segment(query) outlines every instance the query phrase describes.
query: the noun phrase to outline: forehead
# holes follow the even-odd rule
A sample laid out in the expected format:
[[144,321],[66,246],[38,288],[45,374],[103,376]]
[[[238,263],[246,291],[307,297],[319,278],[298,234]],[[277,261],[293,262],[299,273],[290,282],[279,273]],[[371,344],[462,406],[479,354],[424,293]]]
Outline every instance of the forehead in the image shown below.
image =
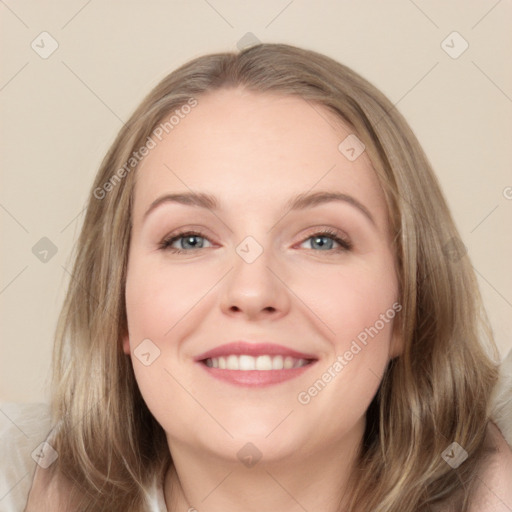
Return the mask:
[[134,216],[138,217],[159,196],[165,193],[199,191],[218,196],[222,207],[248,210],[282,205],[293,195],[320,190],[348,193],[367,203],[375,217],[385,224],[386,208],[383,194],[366,152],[351,161],[338,147],[347,137],[354,137],[353,130],[325,107],[294,96],[252,92],[237,88],[216,91],[197,97],[198,104],[168,133],[164,135],[139,166],[135,193]]

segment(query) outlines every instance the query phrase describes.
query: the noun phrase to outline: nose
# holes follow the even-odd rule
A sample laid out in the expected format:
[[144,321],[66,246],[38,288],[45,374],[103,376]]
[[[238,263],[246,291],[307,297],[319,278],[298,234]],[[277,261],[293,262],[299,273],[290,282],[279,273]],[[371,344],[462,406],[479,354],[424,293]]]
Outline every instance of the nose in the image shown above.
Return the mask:
[[290,306],[290,292],[286,285],[286,281],[276,267],[276,260],[270,255],[270,251],[264,250],[254,261],[250,262],[235,252],[233,259],[233,268],[222,282],[221,303],[222,312],[229,316],[241,318],[248,320],[270,319],[274,320],[282,317],[288,313]]

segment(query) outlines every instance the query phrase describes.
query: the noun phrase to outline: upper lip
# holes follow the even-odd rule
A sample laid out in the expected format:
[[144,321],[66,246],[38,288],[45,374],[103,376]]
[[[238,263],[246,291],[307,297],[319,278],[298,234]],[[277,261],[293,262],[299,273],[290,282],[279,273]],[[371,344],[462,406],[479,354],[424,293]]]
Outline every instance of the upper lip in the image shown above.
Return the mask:
[[262,355],[280,355],[284,357],[288,356],[298,359],[305,359],[314,360],[318,359],[314,355],[301,352],[291,349],[282,345],[271,343],[253,343],[245,341],[236,341],[230,343],[224,344],[207,351],[195,357],[195,361],[202,361],[208,359],[231,355],[248,355],[256,357]]

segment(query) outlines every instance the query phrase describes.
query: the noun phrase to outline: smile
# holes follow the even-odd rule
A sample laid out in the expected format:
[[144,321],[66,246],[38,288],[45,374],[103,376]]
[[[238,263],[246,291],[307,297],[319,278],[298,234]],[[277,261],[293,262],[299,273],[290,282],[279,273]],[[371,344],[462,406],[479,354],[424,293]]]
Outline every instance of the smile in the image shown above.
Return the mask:
[[279,344],[241,341],[237,341],[221,345],[202,353],[195,357],[195,361],[209,376],[236,386],[249,387],[264,387],[280,383],[297,377],[313,366],[319,360],[314,354],[302,352]]
[[286,370],[303,367],[310,363],[310,360],[295,358],[288,356],[284,357],[281,355],[261,355],[256,357],[249,355],[238,355],[232,354],[224,357],[207,358],[204,362],[208,367],[213,368],[241,371],[248,371],[257,370],[261,371]]

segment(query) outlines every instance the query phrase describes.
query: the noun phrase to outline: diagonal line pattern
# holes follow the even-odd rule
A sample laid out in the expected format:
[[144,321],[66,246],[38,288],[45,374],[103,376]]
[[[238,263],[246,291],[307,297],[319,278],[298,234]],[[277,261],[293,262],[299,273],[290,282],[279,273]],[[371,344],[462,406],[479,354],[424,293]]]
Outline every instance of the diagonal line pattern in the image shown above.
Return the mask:
[[0,295],[19,277],[28,267],[28,265],[26,265],[9,283],[1,290],[0,291]]
[[70,66],[63,61],[61,61],[64,66],[87,88],[113,115],[124,125],[126,126],[125,122],[117,114],[91,87],[87,84],[85,82],[76,72],[72,70]]
[[439,63],[439,61],[438,61],[408,90],[394,103],[392,108],[386,112],[386,114],[381,117],[378,121],[374,123],[375,128],[390,111],[395,109],[400,102],[414,89],[430,74]]
[[4,5],[26,28],[30,28],[29,27],[13,10],[13,9],[6,4],[5,1],[1,0],[0,1],[0,3]]
[[9,79],[0,89],[0,93],[18,74],[30,63],[28,61]]
[[471,28],[472,29],[473,29],[489,15],[491,11],[493,11],[498,4],[501,3],[502,0],[498,0],[493,7],[490,8]]
[[485,486],[487,490],[495,496],[501,503],[501,504],[507,508],[507,510],[512,511],[512,508],[511,508],[495,493],[479,475],[477,475],[476,478]]
[[9,421],[28,439],[29,437],[11,418],[1,409],[0,408],[0,413],[2,413],[7,419]]
[[273,19],[265,26],[265,30],[266,29],[282,14],[294,1],[295,0],[291,0]]
[[21,222],[8,210],[1,204],[0,203],[0,208],[2,208],[18,225],[28,234],[29,232]]
[[194,305],[189,308],[189,309],[163,336],[167,336],[169,333],[185,316],[189,314],[192,309],[196,307],[199,302],[209,293],[234,267],[231,267],[210,289],[202,296],[198,299]]
[[499,206],[500,205],[496,205],[495,208],[494,208],[469,232],[472,233],[488,218]]
[[229,477],[232,472],[231,470],[219,483],[219,484],[212,489],[201,501],[204,502],[219,486]]
[[[434,430],[436,435],[443,438],[446,443],[448,444],[452,442],[453,440],[447,438],[443,433],[438,430],[435,424],[434,425]],[[502,504],[506,505],[497,494],[493,492],[481,478],[477,475],[477,477],[488,489]],[[370,368],[368,368],[369,370],[379,381],[382,380],[382,376],[380,377]],[[419,419],[420,419],[415,411],[410,411]],[[512,511],[512,509],[508,509]]]
[[266,438],[270,436],[287,418],[295,411],[292,409],[270,432],[265,436]]
[[473,270],[493,289],[508,305],[512,307],[512,303],[502,294],[476,269],[473,265]]
[[336,124],[332,123],[330,119],[322,112],[319,109],[312,100],[308,99],[305,98],[305,100],[312,109],[322,118],[324,122],[332,128],[335,132],[339,129],[339,125],[334,125]]
[[278,485],[280,487],[300,506],[305,512],[308,512],[306,508],[286,489],[268,470],[265,470],[265,471]]
[[63,233],[75,220],[83,214],[83,212],[87,210],[87,205],[72,219],[67,223],[65,227],[60,230],[60,233]]
[[69,23],[79,15],[82,11],[92,0],[88,0],[70,19],[60,28],[62,29],[66,28]]
[[[432,66],[404,95],[393,105],[392,109],[396,108],[399,102],[403,99],[432,71],[440,63],[438,62]],[[308,101],[308,104],[313,108],[328,125],[335,129],[331,124],[328,119],[325,118],[314,105],[312,102]],[[308,191],[309,193],[336,165],[335,163],[327,172],[327,173],[318,180]],[[290,212],[286,212],[268,231],[269,232]],[[401,196],[404,201],[412,208],[415,208],[411,203]],[[375,128],[384,117],[384,116],[376,122],[374,124]],[[380,175],[380,172],[372,166],[373,169],[376,174]],[[427,218],[426,220],[430,225],[430,222]],[[389,109],[388,113],[391,111]]]
[[29,472],[27,472],[24,476],[7,491],[4,495],[0,497],[0,502],[14,490],[29,474]]
[[164,368],[164,370],[168,375],[172,377],[177,384],[200,406],[226,433],[232,438],[234,437],[210,412],[192,393],[181,384],[167,368]]
[[[407,91],[402,96],[398,101],[394,103],[392,109],[396,108],[399,102],[403,100],[419,83],[425,79],[427,75],[431,73],[435,67],[440,63],[436,62],[411,88]],[[311,101],[307,101],[309,105],[313,108],[328,125],[334,128],[329,121],[322,115]],[[335,164],[307,191],[309,192],[337,165]],[[286,212],[267,232],[267,233],[271,231],[289,212]],[[415,207],[411,203],[401,196],[404,201],[412,208]],[[375,122],[374,125],[376,127],[384,117],[384,115],[379,121]],[[374,172],[379,175],[381,174],[373,167]],[[426,220],[430,225],[430,222],[427,218]],[[389,109],[388,113],[391,111]],[[432,229],[434,227],[431,225]]]
[[406,96],[424,80],[439,64],[439,60],[409,89],[406,93],[401,96],[399,100],[394,103],[395,108]]
[[438,30],[439,28],[439,26],[423,11],[413,0],[408,0],[426,17]]
[[298,299],[303,303],[305,307],[309,309],[329,330],[333,335],[337,334],[330,328],[328,324],[323,321],[302,299],[276,274],[270,267],[266,266],[273,275],[277,277],[286,288]]
[[212,10],[214,10],[218,15],[220,17],[232,28],[234,28],[234,26],[218,11],[208,0],[204,0],[204,2],[208,4]]
[[496,87],[511,103],[512,101],[512,100],[499,85],[488,76],[474,61],[471,61],[476,68]]

